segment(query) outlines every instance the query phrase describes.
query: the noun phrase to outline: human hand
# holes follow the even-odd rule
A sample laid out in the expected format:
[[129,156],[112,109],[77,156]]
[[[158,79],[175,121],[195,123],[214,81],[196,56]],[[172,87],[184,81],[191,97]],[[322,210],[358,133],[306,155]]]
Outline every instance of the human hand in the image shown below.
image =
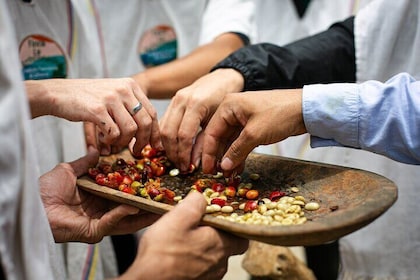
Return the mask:
[[62,242],[77,241],[91,243],[99,242],[105,235],[114,235],[132,233],[151,224],[160,217],[154,214],[139,211],[139,209],[128,205],[119,205],[108,200],[106,200],[77,188],[76,183],[77,177],[87,172],[88,167],[94,165],[98,160],[98,152],[94,148],[90,147],[86,156],[70,163],[62,163],[58,165],[51,171],[40,177],[40,189],[41,197],[56,242]]
[[226,272],[229,256],[243,253],[248,247],[248,240],[233,236],[225,232],[219,231],[211,227],[199,225],[207,204],[201,193],[191,193],[184,200],[145,231],[140,241],[137,256],[133,264],[120,279],[134,279],[135,275],[140,279],[221,279]]
[[[168,157],[181,171],[187,171],[191,162],[198,167],[201,154],[193,152],[196,156],[192,159],[192,151],[196,136],[200,129],[205,127],[225,95],[231,92],[237,92],[242,90],[244,81],[240,73],[232,69],[219,69],[199,79],[191,85],[178,91],[172,100],[160,123],[162,142]],[[201,149],[201,147],[196,147],[196,149]]]
[[[82,121],[94,123],[99,133],[98,140],[95,129],[85,130],[87,134],[87,144],[97,147],[96,140],[109,151],[111,145],[118,147],[125,147],[135,137],[136,141],[133,148],[135,153],[139,153],[144,146],[149,143],[154,147],[162,149],[158,127],[157,114],[149,100],[132,78],[121,78],[119,79],[55,79],[25,82],[30,102],[32,115],[37,116],[48,114],[74,121]],[[140,101],[143,109],[131,116],[132,109]]]
[[302,89],[295,89],[293,90],[277,90],[254,92],[236,93],[227,95],[213,116],[204,132],[204,141],[202,156],[202,164],[203,172],[208,173],[214,173],[218,161],[221,159],[220,165],[226,176],[244,163],[249,153],[256,147],[261,144],[271,144],[285,139],[290,136],[302,134],[306,132],[303,120],[302,111]]

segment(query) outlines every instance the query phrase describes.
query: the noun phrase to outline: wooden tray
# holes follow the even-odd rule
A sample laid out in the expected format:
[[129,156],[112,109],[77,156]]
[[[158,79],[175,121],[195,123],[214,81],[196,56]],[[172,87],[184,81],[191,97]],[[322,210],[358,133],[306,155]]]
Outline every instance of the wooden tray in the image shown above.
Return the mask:
[[[335,240],[343,236],[359,229],[373,221],[387,210],[397,200],[397,188],[394,183],[386,178],[370,172],[337,166],[297,160],[276,156],[257,154],[249,154],[242,178],[246,179],[249,174],[259,173],[262,177],[254,186],[259,189],[271,188],[284,189],[286,184],[299,183],[299,195],[304,196],[306,200],[317,201],[321,207],[316,211],[304,211],[308,221],[302,225],[279,226],[270,226],[241,224],[219,219],[209,214],[203,217],[202,224],[211,226],[245,238],[275,245],[290,246],[300,246],[315,245]],[[77,180],[78,187],[97,195],[116,202],[129,204],[154,213],[162,214],[170,210],[173,206],[128,194],[106,187],[98,185],[85,175]],[[128,158],[125,154],[122,158]]]

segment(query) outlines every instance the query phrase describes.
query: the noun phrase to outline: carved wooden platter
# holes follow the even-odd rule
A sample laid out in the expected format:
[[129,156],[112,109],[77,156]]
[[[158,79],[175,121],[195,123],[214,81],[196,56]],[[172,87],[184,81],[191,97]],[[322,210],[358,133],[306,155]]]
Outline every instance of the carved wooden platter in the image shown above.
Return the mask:
[[[252,173],[258,173],[261,177],[255,187],[261,191],[272,189],[283,189],[292,184],[298,186],[300,195],[304,196],[306,200],[319,202],[320,208],[315,211],[304,211],[308,220],[303,225],[273,226],[242,224],[217,218],[211,214],[203,215],[202,224],[211,226],[245,238],[275,245],[290,246],[304,246],[320,244],[340,238],[365,226],[377,218],[393,205],[397,198],[397,188],[393,182],[382,176],[366,171],[338,166],[298,160],[277,156],[257,154],[249,154],[244,172],[241,176],[245,179]],[[175,206],[154,201],[98,185],[87,176],[83,176],[77,180],[78,187],[102,197],[116,202],[128,204],[158,214],[164,214]],[[191,184],[187,180],[184,184]]]

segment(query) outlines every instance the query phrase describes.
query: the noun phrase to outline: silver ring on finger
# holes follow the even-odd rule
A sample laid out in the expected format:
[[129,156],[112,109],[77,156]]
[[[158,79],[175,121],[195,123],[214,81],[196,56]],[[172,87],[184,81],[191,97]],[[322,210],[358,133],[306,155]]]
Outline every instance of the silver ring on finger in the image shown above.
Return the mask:
[[143,107],[141,102],[138,102],[132,109],[130,113],[131,113],[132,117],[133,116],[143,108],[141,107]]

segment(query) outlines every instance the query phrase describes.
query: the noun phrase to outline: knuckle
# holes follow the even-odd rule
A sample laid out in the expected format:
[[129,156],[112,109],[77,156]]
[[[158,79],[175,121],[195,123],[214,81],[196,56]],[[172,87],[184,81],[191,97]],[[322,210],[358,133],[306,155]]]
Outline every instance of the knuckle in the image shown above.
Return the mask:
[[158,116],[157,118],[157,113],[156,109],[152,106],[148,109],[149,116],[150,116],[152,120],[157,120]]
[[136,123],[137,122],[135,122],[131,120],[130,121],[126,123],[125,128],[129,133],[130,134],[135,135],[133,134],[137,131],[138,127]]
[[[145,130],[149,131],[151,129],[153,122],[151,117],[149,116],[145,117],[142,117],[139,123],[139,127],[140,127]],[[138,129],[137,125],[136,128],[137,129]]]
[[193,136],[191,134],[191,130],[181,129],[178,132],[178,139],[181,143],[188,144],[192,144],[193,140]]
[[101,115],[106,112],[106,108],[101,104],[97,103],[90,105],[90,111],[93,116],[97,116]]
[[115,92],[107,92],[103,94],[104,103],[107,104],[113,104],[117,103],[120,98],[119,93],[119,89],[114,89],[117,91]]
[[106,139],[113,138],[111,139],[115,139],[119,137],[120,137],[121,133],[119,129],[115,128],[112,127],[114,126],[107,126],[109,127],[105,127],[104,135]]
[[182,90],[177,91],[175,95],[173,97],[171,102],[175,105],[178,106],[187,102],[189,98],[189,91],[185,89],[180,89]]
[[254,134],[256,133],[254,132],[246,127],[245,127],[242,132],[242,137],[248,142],[253,144],[257,142],[258,140],[258,135]]
[[188,98],[190,94],[190,90],[187,89],[189,88],[184,88],[179,90],[178,90],[175,95],[177,97],[182,99],[186,99]]
[[172,132],[168,130],[162,129],[160,134],[162,139],[163,140],[168,142],[172,142],[171,143],[176,141],[177,139],[177,135],[176,135]]
[[162,129],[160,133],[161,138],[167,140],[169,140],[171,136],[171,134],[166,130],[162,127]]
[[124,77],[126,78],[123,78],[127,85],[131,88],[136,87],[137,85],[137,84],[133,78],[129,77]]
[[168,135],[169,131],[168,132],[169,128],[166,124],[166,122],[159,122],[159,126],[158,124],[160,130],[160,134],[163,135]]
[[121,78],[122,83],[119,83],[115,88],[116,91],[119,95],[124,96],[128,96],[133,95],[133,89],[136,85],[133,79],[129,78]]
[[[59,163],[57,166],[57,168],[61,169],[64,173],[66,178],[71,178],[75,175],[74,172],[74,171],[70,164],[66,163]],[[75,179],[74,180],[75,182]]]

